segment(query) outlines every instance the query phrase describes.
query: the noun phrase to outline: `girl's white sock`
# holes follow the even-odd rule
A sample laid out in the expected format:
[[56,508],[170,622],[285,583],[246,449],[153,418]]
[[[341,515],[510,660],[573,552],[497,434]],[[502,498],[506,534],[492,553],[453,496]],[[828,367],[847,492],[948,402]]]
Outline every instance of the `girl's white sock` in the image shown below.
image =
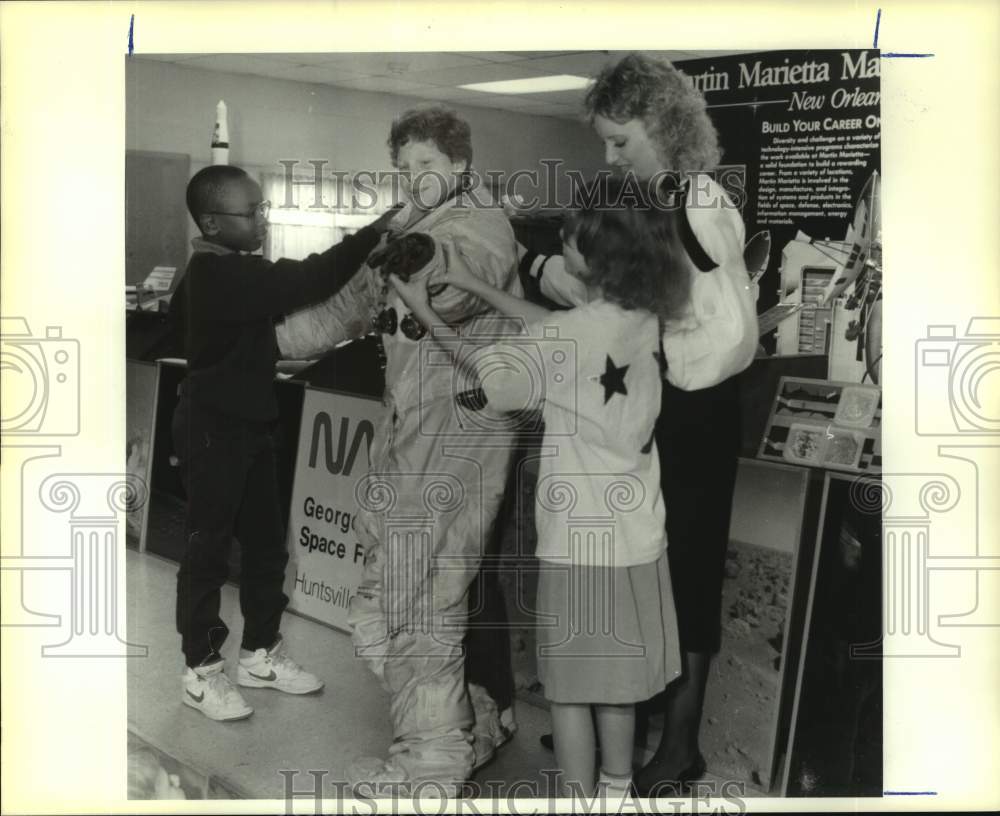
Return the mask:
[[598,785],[598,793],[603,792],[610,799],[623,798],[629,794],[632,780],[632,774],[618,775],[611,774],[601,768],[599,772]]

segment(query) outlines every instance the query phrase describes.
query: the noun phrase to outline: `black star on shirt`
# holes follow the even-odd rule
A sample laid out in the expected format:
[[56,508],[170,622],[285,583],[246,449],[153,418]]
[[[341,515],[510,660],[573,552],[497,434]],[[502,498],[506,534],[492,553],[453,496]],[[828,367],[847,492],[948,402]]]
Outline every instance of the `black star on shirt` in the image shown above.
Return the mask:
[[605,373],[599,377],[600,384],[605,388],[604,402],[606,405],[614,393],[619,393],[623,395],[627,395],[627,390],[624,383],[624,377],[629,367],[628,365],[619,368],[615,366],[611,357],[607,354]]

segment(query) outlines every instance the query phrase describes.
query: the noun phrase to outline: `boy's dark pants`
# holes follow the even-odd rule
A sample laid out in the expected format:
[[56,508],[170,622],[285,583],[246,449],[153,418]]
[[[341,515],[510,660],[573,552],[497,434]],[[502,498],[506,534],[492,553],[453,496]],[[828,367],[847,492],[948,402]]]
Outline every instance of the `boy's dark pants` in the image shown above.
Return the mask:
[[231,542],[234,534],[241,546],[240,605],[244,620],[243,649],[270,648],[278,638],[281,615],[289,600],[283,592],[284,573],[288,558],[276,478],[274,443],[269,423],[245,421],[193,406],[187,398],[181,397],[174,415],[171,432],[188,501],[185,526],[186,548],[177,578],[176,623],[187,665],[193,667],[221,659],[220,650],[229,630],[220,617],[220,590],[228,577]]

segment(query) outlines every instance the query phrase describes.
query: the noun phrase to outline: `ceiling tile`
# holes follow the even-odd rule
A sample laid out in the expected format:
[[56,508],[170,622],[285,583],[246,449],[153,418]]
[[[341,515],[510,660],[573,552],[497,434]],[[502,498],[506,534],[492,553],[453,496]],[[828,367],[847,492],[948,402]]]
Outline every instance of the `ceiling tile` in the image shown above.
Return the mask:
[[293,65],[307,65],[311,66],[325,64],[330,62],[331,52],[309,53],[300,53],[282,52],[280,53],[261,53],[254,55],[263,59],[267,59],[275,62],[292,64]]
[[332,85],[341,82],[362,79],[362,75],[343,70],[335,66],[323,65],[294,65],[286,63],[275,63],[275,67],[267,75],[280,79],[318,84]]
[[[536,70],[543,70],[555,74],[563,73],[590,77],[595,75],[604,67],[615,63],[632,52],[628,51],[609,51],[598,50],[568,53],[555,56],[528,59],[522,63]],[[677,51],[644,51],[640,53],[673,61],[692,58],[691,52]],[[521,61],[512,65],[521,65]]]
[[344,79],[331,83],[341,87],[372,92],[387,93],[403,93],[409,95],[416,91],[421,90],[425,87],[422,83],[386,76],[368,76],[351,79]]
[[422,96],[428,99],[457,103],[464,103],[469,100],[480,101],[484,95],[476,92],[454,87],[427,85],[421,85],[407,95]]
[[[691,52],[684,50],[645,50],[637,52],[650,56],[659,57],[670,61],[674,61],[690,57]],[[632,52],[628,51],[623,51],[619,52],[611,52],[619,58],[623,57]]]
[[579,51],[517,51],[509,52],[480,51],[476,52],[457,52],[464,56],[475,57],[484,61],[503,63],[564,56],[580,53],[588,53]]
[[586,92],[586,88],[573,91],[558,91],[528,94],[518,94],[519,97],[533,101],[546,102],[579,107],[582,105]]
[[453,69],[481,65],[483,60],[451,52],[444,53],[416,52],[383,52],[379,53],[328,53],[326,62],[360,74],[371,75],[392,75],[405,76],[413,72]]
[[[327,85],[505,110],[516,109],[567,118],[577,118],[585,90],[518,95],[518,102],[505,95],[483,94],[458,87],[463,84],[527,78],[562,73],[591,76],[604,64],[615,61],[629,52],[621,51],[547,51],[485,52],[403,52],[361,53],[355,52],[224,54],[135,54],[136,59],[171,63],[210,70],[272,77],[285,80]],[[646,52],[675,60],[692,59],[748,52],[680,51]]]
[[558,103],[532,100],[521,98],[511,98],[502,105],[508,109],[522,111],[544,111],[564,113],[569,112],[569,106],[563,105]]
[[532,59],[554,57],[578,53],[587,53],[581,50],[575,51],[529,51],[509,51],[503,53],[516,60]]
[[527,60],[507,64],[511,66],[527,66],[534,70],[544,71],[551,74],[566,74],[589,77],[595,74],[606,65],[614,61],[607,53],[600,51],[593,51]]
[[465,56],[477,59],[481,61],[502,63],[507,62],[519,61],[525,59],[525,52],[518,53],[485,51],[477,52],[455,52]]
[[556,110],[534,109],[511,109],[509,112],[529,116],[555,118],[576,121],[580,120],[562,111]]
[[183,60],[184,66],[234,73],[243,73],[267,75],[275,69],[275,62],[254,56],[238,54],[216,54],[199,56]]
[[512,101],[502,97],[485,96],[477,99],[463,101],[461,104],[468,106],[488,109],[493,110],[512,110]]
[[472,65],[467,67],[415,72],[408,77],[412,80],[435,85],[455,86],[473,83],[527,78],[544,75],[546,72],[525,67],[521,64],[514,68],[502,63]]
[[678,57],[678,59],[708,58],[715,57],[731,56],[741,54],[757,52],[754,50],[689,50],[682,52],[677,52],[684,54],[684,57]]
[[205,55],[197,53],[148,54],[134,53],[133,58],[141,60],[149,60],[173,63],[178,63],[190,60]]

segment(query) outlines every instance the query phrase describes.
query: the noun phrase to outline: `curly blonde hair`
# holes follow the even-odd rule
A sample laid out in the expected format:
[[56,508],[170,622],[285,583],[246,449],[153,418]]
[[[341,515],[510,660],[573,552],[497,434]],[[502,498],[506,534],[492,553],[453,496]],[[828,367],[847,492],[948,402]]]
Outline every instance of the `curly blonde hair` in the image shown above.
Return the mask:
[[648,136],[655,146],[664,169],[684,174],[714,169],[720,162],[721,156],[716,129],[707,113],[705,99],[683,73],[666,60],[634,53],[601,70],[585,98],[584,104],[587,117],[591,124],[598,115],[621,124],[634,119],[642,120]]

